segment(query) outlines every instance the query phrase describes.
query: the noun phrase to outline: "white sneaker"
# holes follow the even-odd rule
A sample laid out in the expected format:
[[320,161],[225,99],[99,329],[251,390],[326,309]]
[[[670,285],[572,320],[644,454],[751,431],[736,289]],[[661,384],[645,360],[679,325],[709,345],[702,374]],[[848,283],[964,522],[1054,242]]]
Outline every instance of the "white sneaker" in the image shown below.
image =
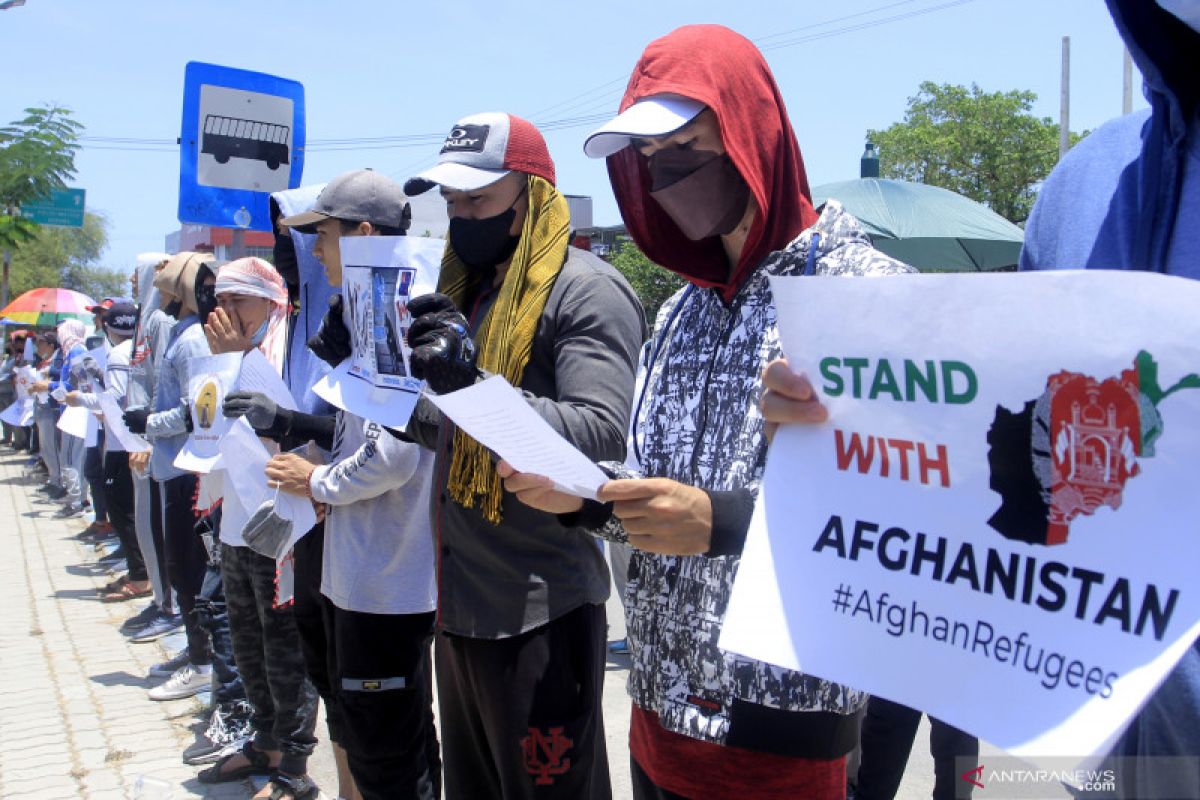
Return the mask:
[[151,700],[162,701],[179,699],[193,696],[211,687],[212,679],[211,666],[198,667],[189,663],[176,670],[167,681],[149,691],[148,695]]

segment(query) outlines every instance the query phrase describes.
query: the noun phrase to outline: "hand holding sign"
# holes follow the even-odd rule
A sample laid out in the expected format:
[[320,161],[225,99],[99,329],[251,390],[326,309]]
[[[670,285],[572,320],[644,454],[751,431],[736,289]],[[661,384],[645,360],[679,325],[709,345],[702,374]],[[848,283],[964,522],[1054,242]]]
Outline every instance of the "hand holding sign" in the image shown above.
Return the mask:
[[780,424],[803,423],[815,424],[828,420],[828,412],[821,403],[807,377],[791,370],[786,359],[775,359],[765,368],[762,377],[763,391],[760,401],[760,406],[766,425],[765,433],[769,441],[773,439],[774,434]]

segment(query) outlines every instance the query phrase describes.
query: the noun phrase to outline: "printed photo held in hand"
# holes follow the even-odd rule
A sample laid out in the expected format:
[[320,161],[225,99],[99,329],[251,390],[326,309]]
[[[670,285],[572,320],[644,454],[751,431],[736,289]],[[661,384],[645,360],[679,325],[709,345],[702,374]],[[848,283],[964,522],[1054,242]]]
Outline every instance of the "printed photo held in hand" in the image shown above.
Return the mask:
[[229,352],[224,354],[194,358],[190,364],[191,376],[187,390],[190,429],[189,434],[174,462],[176,467],[190,472],[207,473],[217,467],[220,456],[220,439],[228,430],[230,421],[222,411],[226,396],[235,386],[243,357],[241,352]]
[[443,240],[404,236],[362,236],[341,238],[342,296],[343,321],[350,335],[351,355],[314,386],[314,392],[333,405],[367,419],[391,427],[404,428],[420,395],[423,382],[412,375],[409,361],[410,347],[406,340],[412,318],[407,306],[413,298],[432,292],[436,285],[444,244]]
[[[775,437],[720,643],[730,651],[829,678],[916,708],[1028,759],[1069,754],[1079,762],[1101,754],[1200,632],[1200,602],[1190,590],[1196,538],[1177,520],[1196,518],[1200,505],[1188,479],[1200,454],[1200,375],[1195,373],[1194,344],[1200,330],[1187,310],[1200,300],[1200,285],[1156,274],[1060,272],[1013,276],[913,275],[903,281],[852,286],[839,281],[776,278],[772,285],[787,364],[772,365],[762,402],[766,420],[791,421],[806,415],[804,373],[830,417],[823,425],[782,425]],[[933,302],[939,310],[935,318],[914,318],[909,309]],[[877,326],[839,326],[846,317],[876,320]]]

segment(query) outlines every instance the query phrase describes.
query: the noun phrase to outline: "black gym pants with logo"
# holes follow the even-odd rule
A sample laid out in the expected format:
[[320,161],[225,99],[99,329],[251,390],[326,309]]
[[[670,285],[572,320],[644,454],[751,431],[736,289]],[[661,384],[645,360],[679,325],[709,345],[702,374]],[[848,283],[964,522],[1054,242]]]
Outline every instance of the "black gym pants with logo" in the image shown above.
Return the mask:
[[437,665],[447,800],[554,798],[581,800],[612,798],[602,717],[602,694],[606,656],[606,618],[604,605],[586,604],[544,625],[514,637],[494,640],[473,638],[440,633],[437,638]]

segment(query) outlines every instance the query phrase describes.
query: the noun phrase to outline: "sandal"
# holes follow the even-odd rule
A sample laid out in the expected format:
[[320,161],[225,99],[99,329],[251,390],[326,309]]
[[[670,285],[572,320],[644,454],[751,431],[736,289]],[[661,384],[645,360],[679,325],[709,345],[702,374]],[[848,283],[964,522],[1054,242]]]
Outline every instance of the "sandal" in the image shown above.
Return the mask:
[[[212,766],[198,773],[197,778],[201,783],[214,784],[237,781],[241,780],[252,775],[270,773],[269,755],[254,748],[251,742],[247,742],[241,749],[222,757]],[[223,772],[223,767],[239,754],[245,757],[249,763],[245,766]]]
[[148,581],[144,589],[138,589],[133,581],[126,581],[113,591],[102,594],[101,598],[101,602],[108,603],[112,603],[147,597],[152,594],[152,589]]
[[119,591],[122,586],[130,582],[129,574],[124,574],[106,584],[98,591],[101,595],[110,594]]
[[272,789],[266,800],[283,800],[289,797],[293,800],[316,800],[320,791],[316,783],[308,775],[294,776],[274,770],[267,785]]

